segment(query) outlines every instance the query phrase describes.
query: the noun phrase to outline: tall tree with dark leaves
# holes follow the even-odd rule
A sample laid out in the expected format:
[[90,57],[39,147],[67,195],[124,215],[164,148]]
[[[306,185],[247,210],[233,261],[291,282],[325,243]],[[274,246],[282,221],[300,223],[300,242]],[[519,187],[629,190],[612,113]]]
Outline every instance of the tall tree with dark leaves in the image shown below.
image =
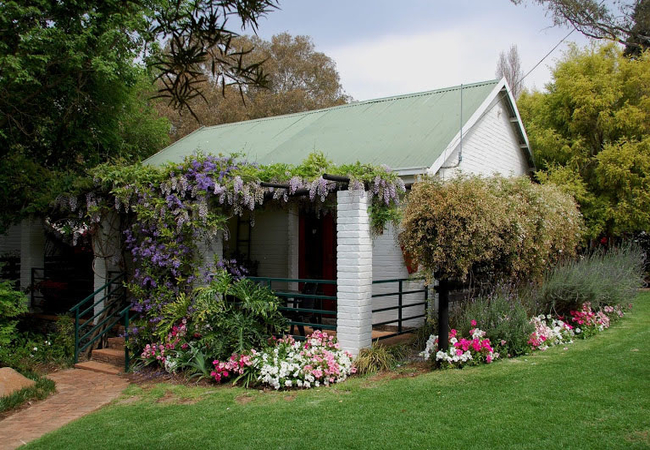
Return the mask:
[[[275,0],[103,0],[67,1],[21,0],[0,2],[0,194],[0,229],[24,215],[44,208],[66,180],[71,180],[87,168],[111,158],[137,160],[154,152],[166,143],[168,125],[158,117],[149,100],[152,95],[162,96],[175,108],[188,110],[190,100],[202,96],[202,87],[206,85],[205,64],[210,61],[210,77],[223,85],[245,90],[248,86],[264,84],[266,78],[259,62],[250,60],[247,53],[230,45],[238,33],[228,26],[236,20],[238,25],[256,30],[259,18],[277,6]],[[150,92],[152,78],[159,80],[157,93]],[[169,52],[160,51],[159,42],[169,42]]]

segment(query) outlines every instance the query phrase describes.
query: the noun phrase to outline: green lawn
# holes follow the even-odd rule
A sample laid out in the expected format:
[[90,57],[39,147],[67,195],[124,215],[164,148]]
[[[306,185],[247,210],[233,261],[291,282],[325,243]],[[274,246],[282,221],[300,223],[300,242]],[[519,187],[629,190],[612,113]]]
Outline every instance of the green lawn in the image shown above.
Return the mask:
[[124,399],[28,445],[28,449],[104,448],[109,449],[186,449],[213,448],[217,449],[404,448],[626,448],[650,448],[650,293],[645,292],[637,299],[633,313],[607,331],[593,338],[526,357],[503,361],[492,365],[458,370],[439,371],[420,376],[396,379],[354,378],[336,387],[305,391],[263,393],[236,388],[192,388],[164,385],[145,391],[138,387],[128,388]]

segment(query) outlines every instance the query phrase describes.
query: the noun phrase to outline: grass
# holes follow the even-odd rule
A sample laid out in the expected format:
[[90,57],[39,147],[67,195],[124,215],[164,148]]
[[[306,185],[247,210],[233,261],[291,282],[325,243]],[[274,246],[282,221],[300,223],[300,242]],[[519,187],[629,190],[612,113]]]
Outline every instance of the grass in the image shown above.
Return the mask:
[[338,386],[307,391],[263,392],[238,388],[197,388],[159,384],[147,390],[134,385],[128,388],[123,399],[30,444],[25,449],[60,449],[83,448],[128,449],[169,448],[179,449],[210,448],[226,449],[263,448],[268,449],[355,448],[618,448],[633,449],[650,448],[650,293],[645,292],[636,300],[634,312],[608,330],[588,340],[538,353],[485,366],[433,372],[417,377],[356,377]]
[[0,414],[8,412],[11,410],[16,408],[29,401],[35,401],[44,399],[55,391],[55,382],[49,379],[31,372],[24,372],[24,376],[33,380],[37,383],[32,386],[19,390],[8,396],[0,397]]

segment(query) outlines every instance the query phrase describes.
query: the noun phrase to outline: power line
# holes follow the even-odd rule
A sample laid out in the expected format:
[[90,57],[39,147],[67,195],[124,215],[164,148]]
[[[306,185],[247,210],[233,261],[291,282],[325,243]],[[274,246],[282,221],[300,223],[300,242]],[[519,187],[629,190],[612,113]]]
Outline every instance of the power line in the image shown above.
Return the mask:
[[[568,33],[549,51],[519,80],[517,81],[516,86],[518,87],[524,80],[527,77],[550,55],[567,39],[574,33],[575,29],[573,29]],[[500,97],[497,102],[495,102],[483,112],[476,121],[464,134],[468,134],[481,120],[484,116],[488,113],[508,95],[507,92],[504,94],[500,94]],[[451,166],[441,166],[440,169],[449,169],[459,167],[460,161],[456,164]],[[461,146],[462,144],[462,140],[463,128],[461,124]],[[461,93],[462,91],[462,85],[461,87]],[[516,109],[516,103],[515,106]]]
[[573,29],[565,36],[541,59],[536,63],[532,69],[528,72],[517,82],[517,86],[522,83],[525,78],[529,75],[551,54],[572,34],[576,31]]

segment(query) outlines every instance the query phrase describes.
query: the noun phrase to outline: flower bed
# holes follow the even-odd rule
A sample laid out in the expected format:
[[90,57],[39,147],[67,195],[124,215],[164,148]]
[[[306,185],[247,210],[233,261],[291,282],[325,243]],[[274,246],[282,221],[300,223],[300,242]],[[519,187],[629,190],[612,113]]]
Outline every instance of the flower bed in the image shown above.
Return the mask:
[[472,324],[475,328],[470,329],[470,338],[457,338],[457,330],[452,329],[449,334],[449,349],[445,351],[440,350],[438,346],[438,336],[432,334],[426,344],[425,350],[419,354],[428,360],[435,354],[435,360],[440,363],[442,367],[455,367],[459,368],[471,364],[490,363],[500,357],[499,353],[495,352],[489,339],[485,338],[486,333],[477,327],[476,321],[472,321]]
[[[550,315],[539,315],[530,319],[530,323],[534,326],[534,330],[530,335],[528,341],[528,351],[543,351],[555,345],[572,343],[575,337],[585,338],[593,335],[608,328],[612,322],[625,316],[623,309],[619,306],[605,306],[597,311],[593,310],[590,302],[585,302],[579,310],[570,312],[572,325],[561,316],[557,317]],[[435,354],[435,361],[439,363],[441,367],[460,368],[466,365],[474,365],[482,363],[490,363],[499,358],[501,354],[496,350],[506,347],[507,341],[502,341],[495,346],[486,337],[487,332],[477,328],[477,321],[471,320],[470,338],[458,338],[458,333],[456,329],[452,329],[449,334],[449,349],[445,351],[440,350],[438,346],[438,336],[431,335],[424,349],[420,354],[425,360],[431,360]]]
[[249,354],[232,355],[229,360],[224,362],[216,360],[213,362],[215,370],[211,373],[216,382],[220,382],[235,375],[246,376],[260,384],[272,387],[277,390],[284,388],[305,388],[325,386],[343,381],[350,375],[356,372],[352,362],[352,356],[349,352],[341,350],[336,338],[317,330],[302,341],[296,341],[290,336],[279,339],[274,339],[269,347],[261,351],[251,350]]

